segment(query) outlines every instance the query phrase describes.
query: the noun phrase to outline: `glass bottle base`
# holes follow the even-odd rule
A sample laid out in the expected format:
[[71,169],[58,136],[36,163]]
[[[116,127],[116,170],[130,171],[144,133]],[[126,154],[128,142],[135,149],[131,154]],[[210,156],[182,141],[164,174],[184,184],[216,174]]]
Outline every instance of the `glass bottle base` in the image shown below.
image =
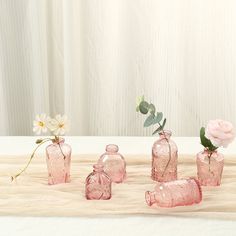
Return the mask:
[[66,178],[52,178],[50,175],[48,178],[48,185],[53,185],[57,184],[70,183],[71,181],[69,176],[66,176]]
[[220,180],[210,179],[204,179],[198,178],[198,180],[201,186],[218,186],[222,183],[221,182]]
[[151,178],[153,180],[159,182],[167,182],[175,180],[177,180],[177,173],[173,172],[167,172],[165,175],[161,176],[163,175],[158,172],[153,170],[152,169]]

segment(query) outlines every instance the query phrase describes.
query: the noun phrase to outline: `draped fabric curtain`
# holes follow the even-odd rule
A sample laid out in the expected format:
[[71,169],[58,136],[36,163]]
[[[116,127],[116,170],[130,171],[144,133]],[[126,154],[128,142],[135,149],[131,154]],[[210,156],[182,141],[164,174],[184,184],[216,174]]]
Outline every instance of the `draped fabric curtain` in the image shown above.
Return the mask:
[[200,126],[213,118],[222,118],[232,121],[236,126],[236,92],[236,1],[231,0],[75,0],[0,0],[0,135],[32,135],[32,121],[35,114],[45,112],[51,115],[58,113],[67,114],[71,121],[70,135],[151,135],[152,128],[144,129],[142,125],[144,117],[135,112],[135,98],[143,94],[156,105],[158,110],[163,112],[167,120],[167,128],[172,130],[176,136],[196,136]]

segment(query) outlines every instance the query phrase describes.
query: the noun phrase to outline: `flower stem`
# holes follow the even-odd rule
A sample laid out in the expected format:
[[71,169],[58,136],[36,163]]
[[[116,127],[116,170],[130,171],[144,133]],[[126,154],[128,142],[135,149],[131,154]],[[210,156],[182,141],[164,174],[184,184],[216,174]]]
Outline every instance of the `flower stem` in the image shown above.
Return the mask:
[[66,158],[66,157],[62,150],[59,139],[59,136],[55,136],[55,140],[57,141],[59,142],[57,142],[61,152],[65,160]]
[[[167,138],[165,133],[163,129],[162,130],[164,137],[164,139],[167,141],[169,150],[169,158],[164,170],[162,174],[162,178],[163,177],[168,167],[171,160],[171,148],[168,138]],[[159,124],[158,122],[159,126],[161,126],[160,122]]]
[[43,144],[49,141],[51,141],[51,139],[49,138],[45,138],[47,139],[42,139],[42,140],[33,151],[31,155],[29,160],[24,168],[19,172],[17,174],[13,176],[11,176],[11,180],[13,181],[14,180],[19,176],[27,169],[31,162],[38,148]]
[[211,162],[211,157],[213,153],[211,150],[208,156],[209,166],[209,172],[211,172],[210,164]]

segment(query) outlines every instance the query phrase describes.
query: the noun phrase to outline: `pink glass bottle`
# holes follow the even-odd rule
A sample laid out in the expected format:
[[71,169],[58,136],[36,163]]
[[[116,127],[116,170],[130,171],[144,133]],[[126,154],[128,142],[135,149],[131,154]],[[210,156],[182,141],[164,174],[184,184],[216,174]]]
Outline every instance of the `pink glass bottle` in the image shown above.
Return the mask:
[[47,160],[46,158],[47,163],[48,173],[48,184],[50,185],[70,182],[70,172],[71,152],[71,148],[68,144],[64,143],[64,139],[60,138],[59,140],[55,141],[51,144],[46,147],[46,152]]
[[158,183],[155,188],[155,191],[152,192],[148,191],[145,194],[146,201],[149,206],[156,204],[157,206],[170,208],[171,207],[190,205],[197,203],[200,203],[202,199],[202,191],[199,183],[196,179],[192,178],[188,179],[185,179],[162,183]]
[[119,149],[117,145],[113,144],[110,144],[106,146],[106,152],[99,158],[98,163],[104,165],[104,171],[108,174],[112,181],[112,182],[119,183],[123,182],[126,176],[126,163],[124,158],[119,152],[118,154]]
[[104,172],[103,167],[105,166],[98,164],[97,164],[93,166],[94,168],[93,172],[86,178],[85,195],[88,200],[107,200],[111,198],[111,186],[112,182],[109,176]]
[[196,158],[197,166],[197,171],[198,179],[201,185],[206,186],[216,186],[220,185],[224,164],[224,158],[223,154],[219,153],[215,150],[216,151],[210,151],[206,148],[205,150],[197,154],[197,160]]
[[152,151],[152,163],[151,178],[155,181],[162,182],[166,182],[170,181],[178,179],[177,178],[177,171],[178,153],[178,149],[175,143],[172,139],[170,139],[171,135],[171,131],[166,131],[166,130],[159,133],[159,139],[153,144]]

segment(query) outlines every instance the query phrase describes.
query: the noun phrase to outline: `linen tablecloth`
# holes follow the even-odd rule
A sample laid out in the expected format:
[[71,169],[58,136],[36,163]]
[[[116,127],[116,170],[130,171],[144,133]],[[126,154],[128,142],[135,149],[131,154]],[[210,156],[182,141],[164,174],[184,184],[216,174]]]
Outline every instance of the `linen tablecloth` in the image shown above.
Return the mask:
[[[85,199],[84,194],[86,176],[92,171],[92,166],[97,160],[99,156],[94,154],[86,155],[72,155],[71,176],[71,183],[51,186],[47,185],[47,173],[45,159],[44,155],[36,155],[26,173],[19,177],[16,182],[11,183],[9,176],[23,167],[29,157],[28,155],[20,156],[0,157],[0,215],[27,216],[84,216],[129,215],[165,215],[227,219],[231,219],[236,220],[236,162],[234,156],[226,156],[222,181],[222,185],[218,187],[203,187],[203,201],[199,204],[188,206],[169,208],[151,207],[147,206],[144,196],[145,190],[154,190],[155,182],[150,179],[150,155],[125,155],[127,166],[127,180],[122,184],[112,184],[112,196],[111,200],[105,201],[90,201]],[[191,155],[179,155],[178,174],[179,179],[191,176],[196,176],[196,171],[195,156]]]

